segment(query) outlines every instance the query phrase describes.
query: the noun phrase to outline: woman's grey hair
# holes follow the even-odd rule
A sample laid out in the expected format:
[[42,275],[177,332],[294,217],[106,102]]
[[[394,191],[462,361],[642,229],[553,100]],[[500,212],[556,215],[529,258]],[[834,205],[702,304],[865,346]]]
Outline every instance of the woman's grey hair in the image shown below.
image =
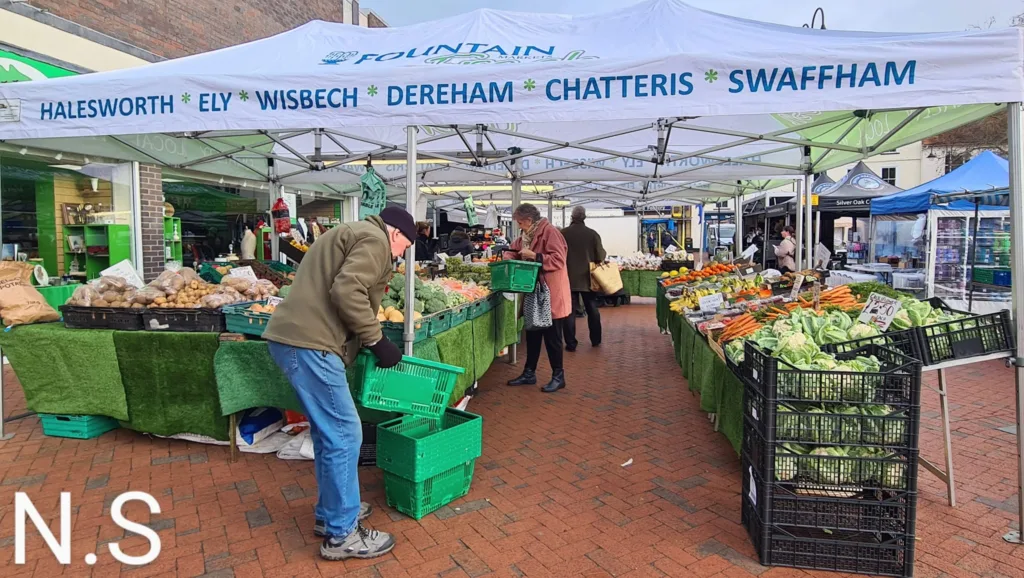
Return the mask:
[[539,210],[535,205],[528,203],[522,203],[513,211],[513,219],[528,219],[532,222],[537,222],[542,218]]

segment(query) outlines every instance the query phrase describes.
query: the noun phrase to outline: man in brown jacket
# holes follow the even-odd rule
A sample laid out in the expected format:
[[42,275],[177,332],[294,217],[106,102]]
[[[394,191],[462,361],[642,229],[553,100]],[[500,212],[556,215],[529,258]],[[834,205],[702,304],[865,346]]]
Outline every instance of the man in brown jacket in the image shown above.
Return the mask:
[[[570,226],[562,230],[567,246],[567,267],[574,306],[582,298],[588,322],[591,344],[596,347],[601,344],[602,334],[600,314],[597,304],[598,293],[591,291],[590,264],[603,262],[606,257],[600,235],[594,230],[585,225],[586,212],[584,206],[575,206],[572,213]],[[566,350],[571,352],[576,350],[579,342],[576,338],[575,317],[570,317],[564,330]]]
[[389,207],[363,221],[342,224],[321,235],[305,255],[289,294],[276,310],[264,334],[272,357],[291,383],[309,421],[313,444],[318,495],[314,533],[324,538],[319,552],[324,559],[371,558],[383,555],[395,546],[390,534],[365,529],[359,522],[370,515],[370,505],[360,502],[357,466],[362,437],[361,422],[348,386],[345,367],[352,364],[361,347],[367,347],[379,358],[378,367],[392,367],[401,361],[401,351],[383,335],[376,315],[392,270],[393,259],[403,254],[417,236],[413,216],[400,208]]

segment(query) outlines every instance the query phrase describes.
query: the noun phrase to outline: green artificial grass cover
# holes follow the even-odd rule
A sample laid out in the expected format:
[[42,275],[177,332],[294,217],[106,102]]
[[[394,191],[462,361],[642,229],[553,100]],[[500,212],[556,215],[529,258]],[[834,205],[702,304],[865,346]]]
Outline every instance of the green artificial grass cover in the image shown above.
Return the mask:
[[23,389],[28,409],[40,413],[82,415],[102,415],[121,420],[129,419],[128,405],[118,365],[114,342],[114,331],[108,330],[66,329],[60,322],[34,325],[16,326],[8,331],[0,332],[0,343]]
[[219,344],[217,333],[160,333],[140,331],[136,332],[114,332],[114,343],[129,410],[129,421],[122,425],[138,431],[164,436],[186,433],[200,434],[225,442],[228,438],[228,421],[220,408],[214,361]]
[[637,295],[641,297],[650,297],[652,298],[657,296],[658,280],[662,272],[658,271],[638,271],[639,276],[638,285],[638,290]]
[[723,361],[716,357],[716,367],[715,372],[719,385],[719,398],[717,416],[719,424],[719,430],[730,442],[734,450],[739,455],[743,437],[744,408],[743,403],[744,388],[742,383]]
[[270,407],[290,409],[301,413],[303,410],[290,383],[270,356],[267,341],[222,342],[215,355],[214,365],[221,415],[228,415],[251,408]]
[[434,338],[429,338],[414,344],[413,349],[413,356],[420,359],[439,362],[441,361],[437,340]]
[[670,335],[671,335],[671,341],[676,362],[681,367],[682,363],[679,344],[682,338],[681,317],[673,315],[672,318],[666,319],[666,325]]
[[623,283],[623,290],[628,294],[632,296],[639,296],[639,271],[633,270],[623,270],[619,272]]
[[494,353],[496,357],[506,346],[519,342],[520,333],[518,329],[516,303],[503,298],[498,306],[495,310],[496,336]]
[[495,357],[495,320],[498,314],[493,310],[492,313],[477,318],[472,321],[474,345],[473,351],[474,355],[474,368],[476,379],[479,380],[489,368]]
[[473,324],[471,320],[460,325],[439,334],[435,337],[439,353],[440,362],[458,367],[465,368],[465,372],[457,378],[452,397],[456,402],[462,395],[475,381],[474,364]]
[[689,379],[692,371],[693,350],[696,331],[694,327],[681,316],[677,315],[673,315],[679,325],[680,340],[677,345],[682,373],[685,378]]

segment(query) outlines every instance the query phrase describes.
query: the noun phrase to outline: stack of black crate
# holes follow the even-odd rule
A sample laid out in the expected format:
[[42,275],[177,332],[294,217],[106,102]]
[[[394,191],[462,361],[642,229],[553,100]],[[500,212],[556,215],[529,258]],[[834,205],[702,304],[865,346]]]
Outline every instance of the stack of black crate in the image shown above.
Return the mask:
[[763,564],[874,575],[913,576],[920,402],[921,363],[892,346],[871,344],[855,348],[833,348],[840,362],[860,356],[875,356],[882,366],[878,373],[849,372],[849,366],[839,365],[840,371],[802,371],[747,341],[740,373],[745,385],[745,417],[742,456],[742,519]]

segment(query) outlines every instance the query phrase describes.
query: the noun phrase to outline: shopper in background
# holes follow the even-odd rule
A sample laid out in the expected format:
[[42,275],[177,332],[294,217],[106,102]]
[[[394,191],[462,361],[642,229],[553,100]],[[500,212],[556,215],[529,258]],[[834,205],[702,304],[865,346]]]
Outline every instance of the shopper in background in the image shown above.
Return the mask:
[[572,317],[571,294],[566,262],[567,253],[566,242],[559,230],[546,219],[542,218],[536,206],[525,202],[516,208],[512,216],[522,230],[522,235],[512,243],[510,250],[504,254],[504,259],[517,259],[540,262],[541,266],[538,281],[546,284],[550,292],[552,327],[526,332],[527,356],[524,372],[518,377],[508,382],[509,386],[530,385],[536,384],[536,371],[540,356],[542,342],[546,349],[552,371],[551,381],[541,389],[549,394],[566,386],[563,364],[562,335],[567,322],[575,322]]
[[458,226],[450,236],[446,254],[450,256],[462,256],[472,254],[474,249],[469,237],[464,228]]
[[[605,260],[606,256],[600,235],[594,230],[585,225],[586,213],[584,206],[575,206],[572,211],[570,226],[562,230],[567,246],[567,269],[572,296],[573,306],[581,298],[586,312],[591,344],[596,347],[600,345],[602,338],[600,314],[597,304],[599,295],[591,290],[591,264],[599,264]],[[569,318],[565,328],[565,336],[566,350],[571,352],[576,350],[578,343],[576,336],[575,318]]]
[[434,246],[434,242],[430,235],[430,224],[424,221],[416,222],[417,234],[415,245],[416,246],[415,257],[416,261],[428,261],[433,260],[435,251]]
[[395,260],[405,252],[417,235],[413,217],[401,208],[389,207],[359,222],[343,223],[326,232],[305,255],[289,295],[278,306],[264,334],[271,356],[290,382],[309,420],[313,444],[318,495],[314,533],[324,538],[319,551],[324,559],[372,558],[385,554],[395,546],[390,534],[365,529],[359,522],[370,515],[371,505],[361,502],[357,466],[362,437],[362,426],[346,378],[346,367],[353,363],[361,347],[367,347],[378,357],[378,367],[393,367],[403,359],[398,347],[383,336],[377,314]]
[[795,229],[791,226],[785,226],[782,231],[783,240],[774,250],[776,256],[778,260],[779,270],[783,273],[792,272],[796,270],[795,256],[796,248],[796,242],[794,236]]

